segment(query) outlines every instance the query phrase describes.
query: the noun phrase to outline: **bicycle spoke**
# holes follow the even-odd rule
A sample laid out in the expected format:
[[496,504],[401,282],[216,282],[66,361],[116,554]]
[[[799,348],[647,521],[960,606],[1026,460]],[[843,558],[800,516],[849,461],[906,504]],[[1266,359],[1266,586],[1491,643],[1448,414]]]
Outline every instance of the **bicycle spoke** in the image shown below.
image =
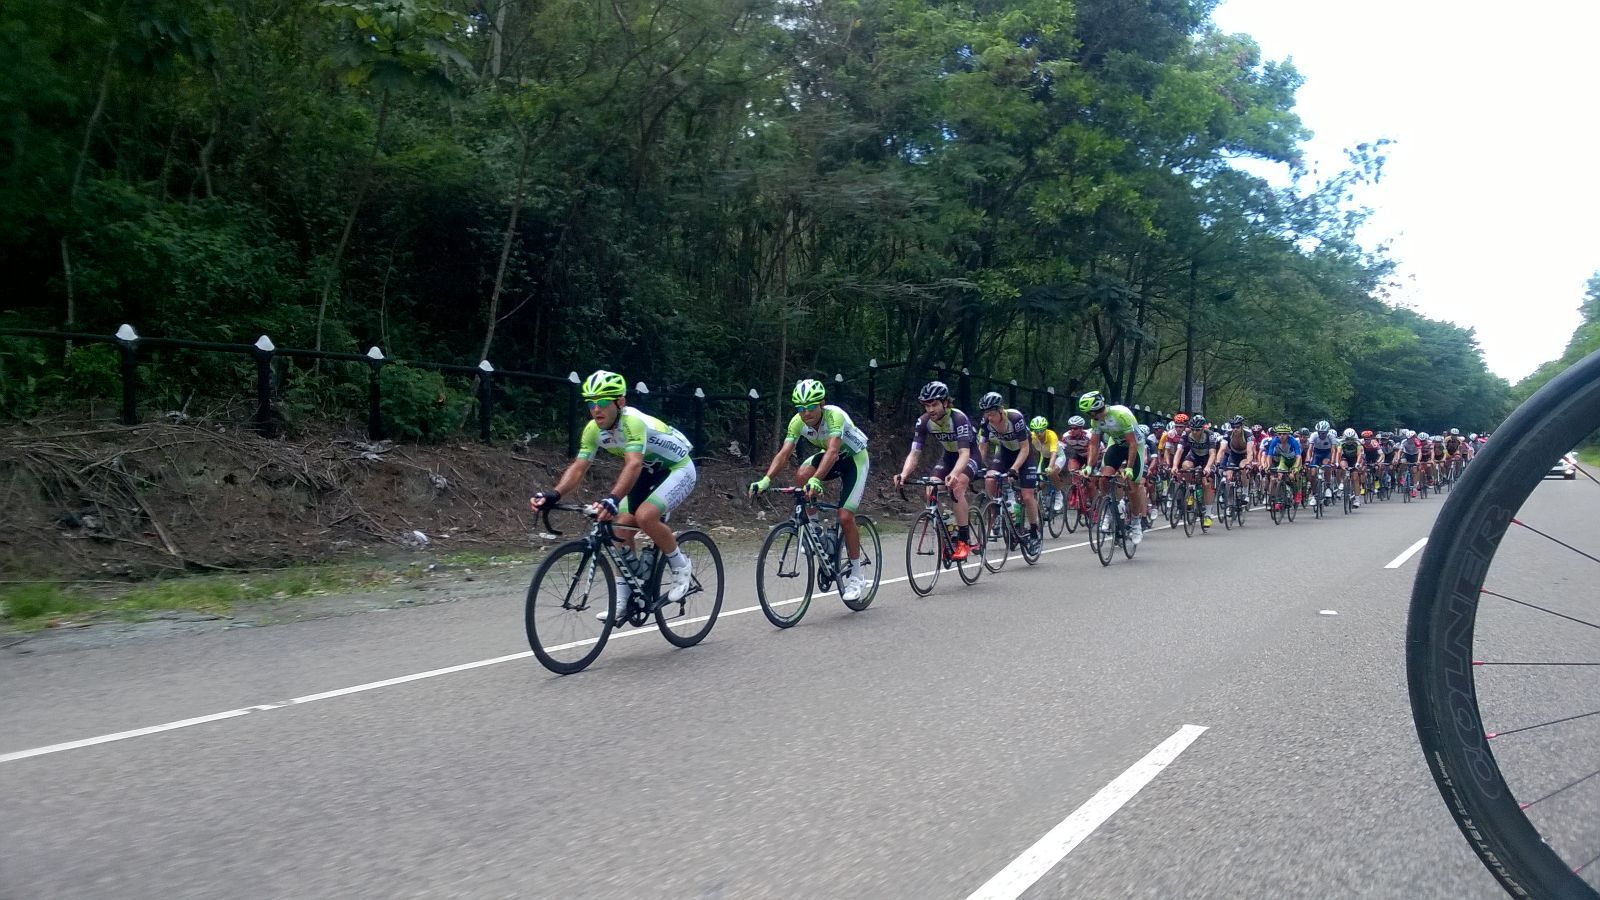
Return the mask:
[[1600,564],[1600,559],[1590,554],[1576,548],[1560,540],[1513,517],[1510,523],[1520,526],[1586,558]]
[[1600,625],[1580,619],[1525,601],[1520,600],[1486,589],[1480,589],[1481,594],[1495,597],[1561,618],[1593,628],[1600,629]]
[[1584,713],[1502,731],[1486,732],[1485,738],[1491,740],[1555,725],[1580,720],[1600,714],[1600,709]]
[[1600,770],[1596,770],[1531,801],[1519,802],[1519,808],[1526,810],[1537,804],[1556,796],[1600,774]]

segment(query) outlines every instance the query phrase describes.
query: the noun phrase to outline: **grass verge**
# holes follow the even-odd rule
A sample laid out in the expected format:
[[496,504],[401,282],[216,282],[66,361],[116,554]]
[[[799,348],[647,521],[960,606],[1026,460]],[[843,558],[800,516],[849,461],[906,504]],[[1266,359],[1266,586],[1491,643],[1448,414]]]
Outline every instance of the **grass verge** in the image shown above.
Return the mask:
[[227,616],[237,604],[256,601],[289,599],[368,589],[395,583],[396,578],[418,577],[438,569],[505,566],[526,562],[531,554],[496,556],[473,552],[443,555],[431,564],[421,559],[407,564],[376,564],[311,566],[257,573],[186,576],[109,591],[90,590],[88,586],[54,583],[0,584],[0,630],[33,631],[69,620],[111,614],[137,620],[157,611],[185,610]]

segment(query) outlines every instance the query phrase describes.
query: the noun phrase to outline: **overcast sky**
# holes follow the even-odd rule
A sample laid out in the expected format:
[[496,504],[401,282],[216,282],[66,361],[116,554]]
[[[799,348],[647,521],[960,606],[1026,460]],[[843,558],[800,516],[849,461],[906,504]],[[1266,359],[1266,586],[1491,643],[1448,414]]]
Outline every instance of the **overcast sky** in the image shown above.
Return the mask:
[[1369,247],[1390,239],[1401,286],[1394,299],[1424,315],[1475,328],[1490,369],[1513,382],[1560,354],[1577,323],[1586,280],[1600,267],[1600,60],[1600,3],[1589,0],[1511,4],[1394,2],[1358,0],[1224,0],[1213,16],[1221,30],[1251,34],[1270,60],[1290,58],[1307,81],[1298,94],[1297,113],[1315,135],[1306,153],[1327,174],[1343,166],[1342,148],[1383,137],[1394,139],[1381,182],[1357,198],[1376,212],[1363,237]]

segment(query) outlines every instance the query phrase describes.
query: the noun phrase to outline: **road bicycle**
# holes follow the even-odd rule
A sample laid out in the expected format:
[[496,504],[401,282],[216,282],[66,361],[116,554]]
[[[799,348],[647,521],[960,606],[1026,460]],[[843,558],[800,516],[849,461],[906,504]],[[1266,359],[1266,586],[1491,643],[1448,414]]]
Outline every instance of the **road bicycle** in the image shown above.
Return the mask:
[[1024,562],[1031,566],[1037,564],[1043,547],[1035,543],[1025,524],[1025,510],[1018,495],[1015,482],[1018,477],[1007,470],[989,472],[988,477],[998,479],[1001,493],[1000,498],[991,498],[985,502],[980,519],[984,525],[987,544],[983,558],[984,566],[991,572],[998,573],[1006,563],[1012,550],[1019,550]]
[[1040,512],[1043,528],[1054,538],[1059,538],[1064,530],[1073,531],[1076,527],[1078,514],[1077,510],[1068,508],[1067,495],[1052,483],[1047,474],[1041,474],[1042,485],[1039,491]]
[[958,529],[953,513],[939,502],[939,489],[951,492],[942,479],[926,477],[905,481],[905,485],[918,485],[926,488],[927,507],[917,516],[907,534],[906,557],[908,581],[913,591],[922,597],[931,593],[941,572],[953,567],[963,582],[970,585],[978,580],[983,570],[983,555],[986,549],[986,537],[977,509],[969,504],[968,526],[971,537],[969,554],[964,560],[957,560],[952,556],[957,541]]
[[1100,489],[1096,492],[1100,499],[1089,520],[1088,543],[1102,566],[1109,566],[1117,549],[1121,548],[1126,558],[1132,559],[1137,549],[1131,540],[1129,530],[1131,515],[1128,510],[1128,487],[1119,475],[1087,475],[1099,481]]
[[[1590,636],[1597,627],[1591,565],[1600,560],[1585,510],[1594,500],[1546,491],[1538,503],[1526,504],[1560,456],[1592,435],[1600,422],[1600,354],[1594,353],[1548,383],[1503,422],[1475,464],[1462,473],[1435,521],[1413,587],[1406,636],[1406,665],[1413,719],[1428,766],[1453,818],[1486,867],[1513,897],[1594,897],[1599,853],[1592,827],[1595,725],[1590,674],[1600,657]],[[1493,719],[1486,728],[1484,703]]]
[[[807,498],[805,488],[788,487],[772,489],[793,499],[792,517],[771,527],[758,555],[756,574],[757,597],[765,617],[776,627],[787,628],[799,623],[807,611],[815,591],[836,591],[847,608],[859,612],[869,608],[880,582],[881,543],[875,524],[865,515],[856,514],[861,556],[859,574],[865,583],[857,600],[845,599],[845,567],[848,561],[846,542],[836,514],[840,506]],[[825,522],[810,513],[814,509],[824,514]],[[797,590],[799,596],[783,596]]]
[[1174,476],[1174,486],[1178,493],[1174,503],[1178,506],[1183,527],[1186,537],[1192,537],[1197,525],[1203,533],[1207,530],[1204,520],[1208,515],[1208,510],[1204,500],[1203,470],[1197,467],[1181,471]]
[[[543,509],[544,529],[551,534],[561,535],[550,523],[550,513],[556,510],[581,513],[591,520],[588,534],[555,547],[536,570],[526,596],[525,625],[530,646],[537,659],[549,670],[564,675],[582,671],[598,657],[615,627],[625,623],[642,628],[652,617],[665,640],[683,649],[699,643],[712,629],[722,605],[724,577],[721,555],[714,541],[703,532],[692,530],[675,534],[679,547],[694,566],[690,588],[680,600],[670,600],[662,579],[668,563],[641,530],[636,536],[644,546],[636,553],[617,544],[617,529],[638,530],[597,519],[598,506],[559,505]],[[633,593],[627,611],[618,610],[618,593],[614,573],[619,573]],[[595,617],[602,609],[609,613],[602,620]]]
[[1276,487],[1271,493],[1268,504],[1271,519],[1276,526],[1284,521],[1293,522],[1298,508],[1295,495],[1296,489],[1293,476],[1287,472],[1282,472],[1277,479]]

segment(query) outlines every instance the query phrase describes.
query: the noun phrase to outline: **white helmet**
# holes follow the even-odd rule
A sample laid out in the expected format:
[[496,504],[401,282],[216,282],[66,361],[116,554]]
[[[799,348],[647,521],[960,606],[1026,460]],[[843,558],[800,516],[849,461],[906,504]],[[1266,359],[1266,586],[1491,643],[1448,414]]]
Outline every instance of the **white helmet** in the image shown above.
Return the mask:
[[1419,441],[1426,442],[1430,441],[1431,439],[1428,433],[1422,432],[1417,435]]
[[1137,430],[1140,436],[1144,438],[1148,438],[1150,431],[1150,427],[1142,423],[1137,425]]
[[1320,433],[1328,433],[1331,429],[1331,424],[1326,420],[1321,420],[1316,425],[1316,431]]
[[1461,433],[1459,429],[1452,427],[1449,431],[1449,435],[1459,437]]
[[1082,428],[1086,427],[1086,421],[1082,416],[1074,415],[1069,418],[1068,423],[1069,428]]
[[1469,436],[1469,440],[1475,441],[1479,438],[1477,433],[1471,433]]
[[1340,436],[1346,439],[1353,439],[1357,437],[1357,433],[1353,428],[1347,427]]

